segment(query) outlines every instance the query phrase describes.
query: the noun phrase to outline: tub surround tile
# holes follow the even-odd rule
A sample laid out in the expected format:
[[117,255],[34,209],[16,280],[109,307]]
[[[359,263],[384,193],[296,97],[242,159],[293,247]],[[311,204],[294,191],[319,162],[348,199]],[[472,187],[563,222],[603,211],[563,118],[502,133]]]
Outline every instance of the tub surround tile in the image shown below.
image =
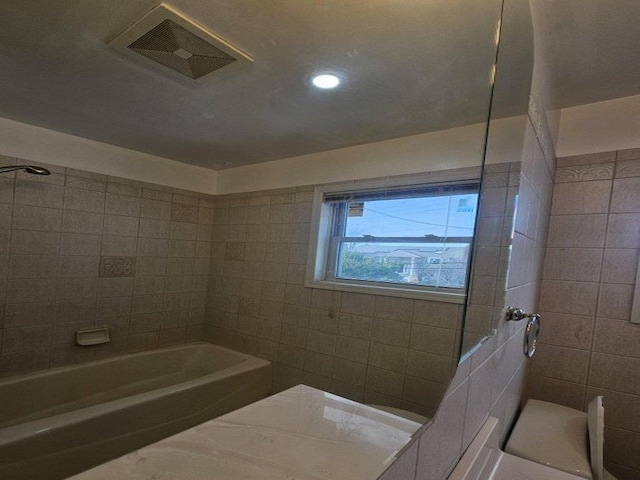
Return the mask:
[[[214,215],[212,198],[194,193],[76,170],[52,167],[52,176],[39,178],[23,175],[0,179],[0,228],[0,244],[9,255],[0,257],[0,309],[7,309],[7,320],[0,323],[1,336],[8,347],[0,356],[9,355],[0,371],[1,375],[91,360],[98,356],[82,354],[66,333],[76,326],[112,323],[125,318],[118,325],[118,341],[100,349],[100,358],[132,350],[143,350],[169,344],[201,340],[206,299]],[[159,314],[164,317],[169,311],[180,323],[167,322],[156,332],[131,333],[130,315]],[[18,330],[36,326],[48,331],[49,343],[30,344],[18,341]],[[188,207],[192,222],[170,221],[173,202]],[[167,268],[168,255],[173,262]],[[40,354],[50,360],[40,361]],[[15,330],[7,336],[5,329]],[[137,337],[129,343],[129,335]]]

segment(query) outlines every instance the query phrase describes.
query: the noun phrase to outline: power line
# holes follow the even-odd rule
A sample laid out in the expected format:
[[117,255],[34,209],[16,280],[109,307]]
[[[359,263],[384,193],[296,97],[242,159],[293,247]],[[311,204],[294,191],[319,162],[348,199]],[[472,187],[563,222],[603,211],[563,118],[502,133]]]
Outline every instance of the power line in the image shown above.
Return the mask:
[[[370,208],[369,207],[368,211],[379,215],[396,219],[409,222],[427,225],[431,226],[444,227],[446,228],[450,226],[446,224],[442,224],[420,221],[401,217],[377,211]],[[469,230],[473,230],[473,227],[462,227],[458,226],[454,228]]]

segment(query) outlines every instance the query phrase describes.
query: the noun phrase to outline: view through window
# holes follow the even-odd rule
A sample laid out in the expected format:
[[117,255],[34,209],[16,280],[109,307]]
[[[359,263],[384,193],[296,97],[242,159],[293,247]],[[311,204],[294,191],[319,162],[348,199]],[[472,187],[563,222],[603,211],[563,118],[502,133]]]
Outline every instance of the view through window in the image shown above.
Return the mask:
[[405,189],[380,192],[365,192],[328,195],[324,201],[332,206],[332,223],[327,266],[327,279],[398,284],[454,289],[464,289],[478,201],[478,184],[467,184]]

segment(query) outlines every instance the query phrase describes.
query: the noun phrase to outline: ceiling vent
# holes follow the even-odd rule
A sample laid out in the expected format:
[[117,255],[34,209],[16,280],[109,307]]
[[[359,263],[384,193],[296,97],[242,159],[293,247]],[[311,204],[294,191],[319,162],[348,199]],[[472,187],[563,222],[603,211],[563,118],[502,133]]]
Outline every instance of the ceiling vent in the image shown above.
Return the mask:
[[[193,85],[205,83],[211,78],[220,76],[236,69],[239,65],[251,63],[252,58],[213,33],[205,29],[165,4],[160,4],[112,40],[109,45],[136,61],[178,80]],[[224,68],[223,73],[218,71]]]

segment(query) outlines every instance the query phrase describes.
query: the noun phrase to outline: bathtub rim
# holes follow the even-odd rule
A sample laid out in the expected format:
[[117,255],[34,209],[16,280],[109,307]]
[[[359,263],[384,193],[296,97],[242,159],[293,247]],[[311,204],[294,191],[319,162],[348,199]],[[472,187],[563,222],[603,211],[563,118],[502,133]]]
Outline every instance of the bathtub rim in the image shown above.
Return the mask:
[[38,378],[54,372],[61,372],[72,371],[76,369],[109,362],[133,356],[150,356],[150,354],[181,349],[196,346],[204,346],[231,352],[245,358],[242,362],[227,368],[186,381],[140,393],[74,410],[5,427],[0,429],[0,448],[45,434],[52,430],[80,424],[98,416],[113,413],[124,408],[142,404],[156,397],[172,395],[209,383],[224,379],[240,373],[268,367],[273,363],[264,359],[206,342],[194,342],[192,343],[140,352],[115,356],[105,359],[45,370],[41,372],[13,377],[11,382],[0,382],[0,387],[5,384],[24,379]]

